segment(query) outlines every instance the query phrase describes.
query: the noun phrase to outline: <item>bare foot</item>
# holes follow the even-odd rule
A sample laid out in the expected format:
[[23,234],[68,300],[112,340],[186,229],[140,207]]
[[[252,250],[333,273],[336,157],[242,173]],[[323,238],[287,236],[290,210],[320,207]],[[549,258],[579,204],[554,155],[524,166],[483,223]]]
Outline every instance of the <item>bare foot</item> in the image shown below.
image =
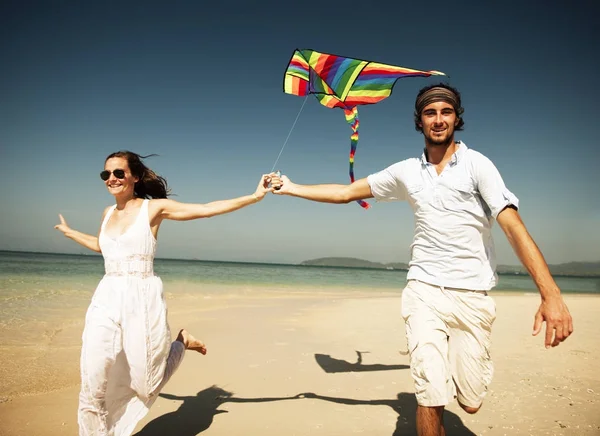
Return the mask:
[[193,350],[199,352],[204,355],[206,355],[207,351],[205,344],[201,341],[197,339],[184,329],[181,329],[176,340],[181,342],[184,344],[185,348],[189,350]]

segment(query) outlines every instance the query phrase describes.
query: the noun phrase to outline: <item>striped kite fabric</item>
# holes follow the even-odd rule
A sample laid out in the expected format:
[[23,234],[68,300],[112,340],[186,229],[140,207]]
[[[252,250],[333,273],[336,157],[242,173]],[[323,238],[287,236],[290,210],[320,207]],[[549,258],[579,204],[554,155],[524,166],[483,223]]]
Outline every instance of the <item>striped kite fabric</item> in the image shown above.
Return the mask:
[[[350,180],[354,183],[354,157],[359,136],[358,131],[359,122],[357,106],[377,103],[390,96],[394,85],[398,79],[406,77],[428,77],[432,75],[446,75],[436,70],[425,71],[323,53],[308,49],[295,49],[284,75],[284,92],[291,95],[302,96],[313,94],[323,106],[330,108],[339,108],[344,110],[346,120],[352,129],[350,159]],[[365,209],[369,208],[369,204],[359,199],[358,203]]]

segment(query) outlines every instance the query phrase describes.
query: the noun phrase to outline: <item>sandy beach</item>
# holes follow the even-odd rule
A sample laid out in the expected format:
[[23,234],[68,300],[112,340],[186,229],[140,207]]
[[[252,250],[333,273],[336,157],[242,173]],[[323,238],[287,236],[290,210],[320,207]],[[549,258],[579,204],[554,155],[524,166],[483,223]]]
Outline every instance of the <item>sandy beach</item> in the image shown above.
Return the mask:
[[[165,435],[333,435],[361,434],[390,436],[415,434],[414,413],[416,405],[405,349],[404,329],[400,314],[400,294],[367,295],[319,294],[309,293],[282,297],[236,296],[169,300],[169,319],[174,337],[182,325],[206,342],[209,354],[188,353],[180,368],[134,433],[140,436]],[[444,418],[448,435],[600,435],[600,379],[595,362],[600,359],[596,321],[600,308],[599,296],[566,295],[575,323],[575,334],[558,348],[545,350],[542,337],[531,337],[532,320],[540,298],[533,294],[494,294],[498,316],[494,326],[492,355],[496,373],[483,409],[476,415],[466,415],[455,402],[448,407]],[[12,342],[4,338],[1,356],[0,436],[77,435],[76,413],[79,384],[79,345],[84,309],[58,330],[46,326],[37,338],[31,326],[21,326],[22,336],[15,336]]]

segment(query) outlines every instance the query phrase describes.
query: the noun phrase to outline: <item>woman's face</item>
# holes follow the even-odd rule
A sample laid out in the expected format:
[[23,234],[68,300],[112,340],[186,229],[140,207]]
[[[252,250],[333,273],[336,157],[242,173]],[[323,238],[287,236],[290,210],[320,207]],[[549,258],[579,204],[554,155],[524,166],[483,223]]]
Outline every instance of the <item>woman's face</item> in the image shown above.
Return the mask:
[[107,160],[104,167],[104,171],[101,173],[101,177],[104,181],[109,193],[115,196],[133,196],[135,184],[139,179],[131,174],[127,159],[119,157],[114,157]]

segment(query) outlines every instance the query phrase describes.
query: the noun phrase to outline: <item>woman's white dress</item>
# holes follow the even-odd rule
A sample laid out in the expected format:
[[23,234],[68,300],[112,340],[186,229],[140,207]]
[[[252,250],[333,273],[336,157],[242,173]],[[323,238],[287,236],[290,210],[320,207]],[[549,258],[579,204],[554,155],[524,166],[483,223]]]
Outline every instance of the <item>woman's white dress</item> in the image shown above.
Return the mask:
[[94,435],[127,436],[132,434],[136,425],[146,414],[161,390],[182,361],[185,350],[184,345],[178,341],[172,342],[167,317],[167,310],[161,279],[153,273],[153,264],[157,241],[151,231],[148,212],[149,200],[144,200],[134,224],[121,235],[115,238],[106,235],[105,228],[116,206],[111,207],[102,223],[99,238],[99,243],[105,262],[105,274],[96,289],[87,312],[82,338],[81,367],[81,387],[78,412],[79,434],[83,436]]

